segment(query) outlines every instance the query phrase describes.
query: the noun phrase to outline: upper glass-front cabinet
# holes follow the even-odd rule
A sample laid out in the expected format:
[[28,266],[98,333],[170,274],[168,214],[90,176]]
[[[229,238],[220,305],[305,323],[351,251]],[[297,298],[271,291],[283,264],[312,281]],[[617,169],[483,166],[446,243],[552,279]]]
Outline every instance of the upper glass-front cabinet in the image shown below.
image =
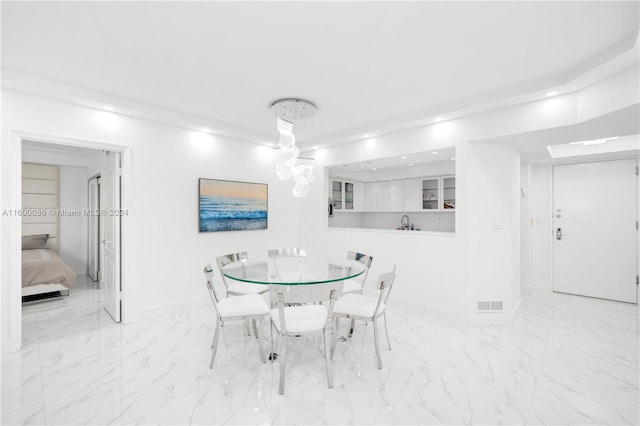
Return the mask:
[[335,210],[343,210],[343,205],[342,201],[343,197],[343,182],[341,181],[331,180],[331,196],[333,204]]
[[347,210],[353,210],[354,208],[354,184],[349,182],[344,182],[344,209]]
[[346,181],[330,179],[329,184],[330,191],[329,196],[333,204],[333,211],[364,211],[364,183],[360,182],[346,182]]
[[456,184],[455,177],[445,177],[442,179],[443,183],[443,209],[449,210],[455,209],[456,195],[455,190]]
[[455,176],[443,176],[443,177],[421,178],[421,198],[422,202],[421,207],[422,210],[450,211],[455,210],[456,198],[456,193],[455,189],[456,185]]
[[436,210],[440,208],[439,203],[439,178],[429,178],[425,179],[422,179],[421,190],[422,188],[422,210]]

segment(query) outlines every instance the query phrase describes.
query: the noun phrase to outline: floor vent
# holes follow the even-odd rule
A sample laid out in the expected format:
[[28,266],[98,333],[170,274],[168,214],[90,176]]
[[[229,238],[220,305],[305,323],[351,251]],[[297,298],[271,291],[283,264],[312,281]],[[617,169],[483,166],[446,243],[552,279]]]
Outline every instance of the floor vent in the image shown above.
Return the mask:
[[477,311],[480,312],[502,312],[503,310],[503,301],[477,301]]

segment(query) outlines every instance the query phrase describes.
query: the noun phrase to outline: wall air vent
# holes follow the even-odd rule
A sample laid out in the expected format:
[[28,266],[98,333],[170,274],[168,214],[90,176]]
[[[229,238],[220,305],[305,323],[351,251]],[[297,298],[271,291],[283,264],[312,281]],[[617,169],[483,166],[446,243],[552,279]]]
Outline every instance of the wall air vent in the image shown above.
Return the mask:
[[503,310],[503,301],[477,301],[477,312],[502,312]]

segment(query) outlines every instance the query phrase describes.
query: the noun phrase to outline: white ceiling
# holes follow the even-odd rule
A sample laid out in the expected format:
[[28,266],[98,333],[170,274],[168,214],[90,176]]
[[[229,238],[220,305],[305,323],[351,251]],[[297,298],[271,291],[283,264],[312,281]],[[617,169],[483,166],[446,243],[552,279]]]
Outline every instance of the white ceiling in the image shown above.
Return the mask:
[[312,128],[314,140],[325,140],[444,113],[471,105],[556,87],[632,47],[638,32],[639,2],[591,2],[241,2],[2,2],[2,69],[26,73],[198,117],[204,125],[240,129],[268,140],[278,134],[268,106],[279,97],[302,97],[312,101],[319,107]]
[[[554,162],[546,147],[550,145],[568,144],[572,142],[620,136],[620,137],[640,134],[640,105],[637,104],[576,125],[554,128],[508,136],[489,139],[485,141],[514,144],[525,161],[532,163],[549,163]],[[600,158],[631,155],[638,156],[640,147],[627,151],[619,152],[611,156],[599,155]],[[554,160],[557,162],[562,160]]]

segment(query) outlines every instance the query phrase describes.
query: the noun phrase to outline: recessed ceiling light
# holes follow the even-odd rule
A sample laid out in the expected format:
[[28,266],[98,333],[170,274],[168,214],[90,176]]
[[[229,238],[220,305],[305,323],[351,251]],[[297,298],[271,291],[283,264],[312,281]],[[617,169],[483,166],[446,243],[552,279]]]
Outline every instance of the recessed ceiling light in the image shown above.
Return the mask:
[[432,154],[438,154],[438,152],[436,151],[432,151]]
[[545,92],[545,96],[548,97],[554,96],[558,94],[558,90],[553,90]]
[[614,138],[610,138],[608,139],[603,139],[589,140],[583,141],[571,142],[568,144],[573,145],[580,145],[587,146],[592,145],[603,144],[610,140]]
[[450,160],[455,161],[456,159],[456,157],[452,157],[451,159],[450,157]]
[[315,150],[319,149],[319,146],[313,146],[314,151]]
[[374,169],[374,171],[378,169],[376,168],[372,168],[373,171]]
[[402,156],[401,159],[406,159],[407,157],[406,156]]
[[604,139],[597,139],[595,140],[591,140],[582,142],[582,143],[584,146],[600,144],[603,144],[608,140]]
[[105,105],[103,108],[104,110],[112,112],[116,110],[115,109],[113,106]]
[[372,135],[368,134],[363,134],[362,137],[364,138],[368,138]]
[[435,117],[434,120],[435,122],[439,122],[443,121],[443,118],[441,117]]
[[413,163],[409,163],[409,166],[413,166],[414,164]]

